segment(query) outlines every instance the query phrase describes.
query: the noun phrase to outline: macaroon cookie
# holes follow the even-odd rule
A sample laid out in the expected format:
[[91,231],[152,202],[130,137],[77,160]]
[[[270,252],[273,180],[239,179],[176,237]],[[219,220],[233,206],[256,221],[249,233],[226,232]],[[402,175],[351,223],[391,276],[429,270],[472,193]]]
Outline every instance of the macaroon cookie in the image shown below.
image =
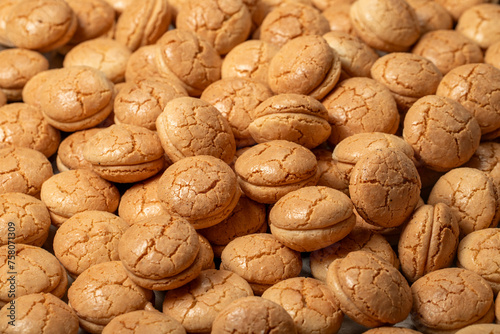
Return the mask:
[[493,66],[499,69],[500,69],[500,55],[499,57],[500,51],[500,41],[499,41],[489,46],[485,53],[484,60],[484,62]]
[[263,293],[262,298],[275,302],[283,307],[293,319],[297,332],[303,334],[312,333],[325,334],[338,332],[342,323],[343,318],[343,314],[339,307],[339,304],[331,288],[321,281],[312,278],[304,277],[296,277],[281,281],[269,288]]
[[70,48],[86,41],[100,37],[104,35],[114,28],[116,13],[112,6],[106,0],[89,0],[85,1],[71,0],[67,0],[67,2],[76,16],[77,20],[77,29],[66,47]]
[[462,166],[465,167],[469,167],[478,169],[486,173],[493,179],[496,184],[500,184],[500,143],[486,141],[488,142],[482,142],[476,150],[469,161]]
[[492,1],[488,0],[436,0],[436,2],[443,6],[452,16],[455,21],[459,19],[463,12],[472,7],[476,5]]
[[335,260],[329,267],[327,275],[327,283],[332,289],[340,305],[342,312],[357,323],[369,327],[375,327],[395,324],[407,318],[412,307],[412,296],[410,287],[402,274],[391,264],[372,253],[360,250],[349,253],[346,257]]
[[85,169],[92,170],[92,164],[86,160],[83,155],[85,144],[90,138],[101,130],[100,128],[89,128],[91,129],[82,130],[72,133],[62,140],[57,150],[56,165],[59,171],[60,172],[77,169]]
[[462,328],[475,323],[489,323],[493,322],[494,297],[490,285],[481,276],[471,271],[460,268],[445,268],[427,274],[412,284],[411,291],[413,298],[413,304],[411,314],[411,319],[419,331],[439,333],[446,332],[455,332]]
[[235,139],[230,125],[226,119],[216,107],[203,100],[191,97],[179,97],[168,102],[160,115],[156,118],[156,127],[163,149],[172,162],[176,162],[186,157],[202,155],[209,155],[222,160],[227,163],[231,162],[234,156],[236,149]]
[[40,197],[49,210],[53,226],[57,227],[73,215],[77,213],[89,210],[96,210],[113,212],[117,209],[120,197],[119,191],[114,185],[100,177],[99,175],[92,171],[83,169],[78,169],[59,173],[49,178],[42,186]]
[[453,19],[450,13],[441,5],[439,3],[432,0],[407,0],[408,4],[414,9],[420,25],[420,32],[423,36],[426,32],[443,29],[453,29]]
[[6,26],[6,22],[11,9],[18,1],[19,0],[6,0],[1,2],[0,5],[0,44],[7,47],[12,47],[14,46],[12,42],[10,42],[7,36]]
[[252,122],[248,125],[248,130],[253,139],[258,143],[268,142],[274,140],[287,140],[301,145],[307,148],[311,149],[326,141],[331,132],[331,127],[328,121],[328,112],[324,105],[314,98],[307,95],[293,94],[279,94],[270,97],[258,105],[251,113]]
[[456,332],[458,334],[470,334],[479,333],[496,334],[500,333],[500,325],[498,324],[474,324],[463,328]]
[[253,295],[250,285],[240,276],[230,271],[226,270],[206,269],[197,278],[186,285],[173,290],[167,291],[163,303],[163,313],[174,318],[181,323],[188,333],[206,333],[210,332],[212,328],[212,324],[218,313],[233,301],[245,297]]
[[153,295],[151,291],[141,288],[129,279],[120,261],[112,261],[98,264],[89,268],[77,277],[68,290],[68,304],[74,310],[78,317],[81,328],[90,333],[101,333],[104,327],[114,318],[122,314],[138,310],[151,309],[152,307],[150,301]]
[[349,197],[340,191],[326,187],[318,186],[300,188],[291,192],[280,198],[272,207],[269,214],[269,223],[271,232],[283,245],[300,252],[311,252],[328,246],[340,240],[349,234],[354,227],[356,219],[353,213],[353,204]]
[[28,244],[40,247],[44,244],[48,236],[51,222],[49,213],[46,207],[40,200],[28,195],[21,193],[5,193],[0,195],[0,245],[7,245],[13,242],[16,244]]
[[350,9],[353,1],[349,0],[341,0],[335,4],[328,7],[322,11],[322,15],[329,21],[330,29],[331,31],[335,31],[344,32],[351,35],[356,36],[352,23],[350,19]]
[[491,45],[500,40],[500,28],[498,25],[498,21],[500,18],[500,6],[496,3],[481,3],[465,10],[459,18],[455,30],[463,34],[463,35],[477,43],[481,48],[486,49]]
[[144,332],[157,333],[180,334],[185,334],[186,332],[182,324],[173,318],[155,310],[153,311],[139,310],[126,313],[113,318],[104,328],[102,332],[103,334],[124,333],[131,333]]
[[292,318],[283,307],[270,300],[255,296],[249,296],[235,300],[222,309],[215,318],[212,325],[212,332],[222,334],[251,332],[252,333],[263,333],[292,334],[297,333],[296,327]]
[[261,233],[257,233],[236,238],[230,242],[222,252],[221,257],[221,269],[229,270],[239,275],[249,282],[255,295],[261,295],[266,289],[282,280],[298,276],[302,268],[302,259],[299,252],[293,250],[287,247],[277,240],[272,234]]
[[[159,46],[155,44],[140,47],[131,54],[127,62],[125,72],[125,82],[137,82],[141,81],[145,79],[157,78],[161,77],[160,73],[156,63],[156,56],[158,53]],[[177,83],[180,85],[180,82]]]
[[414,212],[405,226],[402,231],[398,245],[398,253],[402,272],[409,281],[413,282],[428,273],[436,270],[448,267],[451,265],[455,256],[459,240],[459,231],[458,218],[453,210],[447,205],[443,203],[438,203],[435,205],[423,205]]
[[342,191],[343,193],[348,194],[348,180],[345,179],[345,175],[339,170],[338,166],[338,161],[334,161],[332,155],[332,151],[322,148],[317,148],[312,150],[312,151],[316,157],[318,164],[318,169],[320,173],[319,179],[317,183],[318,186],[325,186]]
[[229,216],[237,204],[241,194],[235,173],[224,161],[211,156],[201,155],[192,157],[187,157],[169,166],[162,175],[157,186],[159,198],[168,213],[188,220],[197,229],[206,228],[217,224]]
[[377,327],[379,328],[374,328],[369,330],[365,332],[362,333],[366,334],[417,334],[422,332],[420,332],[409,328],[399,327]]
[[[0,246],[0,305],[2,307],[11,301],[22,296],[37,293],[50,293],[58,298],[62,298],[68,287],[68,278],[65,269],[59,262],[55,256],[46,250],[35,246],[22,244]],[[16,274],[12,274],[12,254],[15,259],[15,270]],[[14,294],[11,285],[14,280],[15,281]]]
[[[78,318],[72,309],[63,301],[51,294],[47,293],[36,293],[22,296],[16,299],[14,304],[7,304],[0,311],[0,331],[5,334],[24,333],[58,333],[77,334],[79,329]],[[8,322],[12,321],[10,317],[12,305],[14,305],[15,315],[14,326]]]

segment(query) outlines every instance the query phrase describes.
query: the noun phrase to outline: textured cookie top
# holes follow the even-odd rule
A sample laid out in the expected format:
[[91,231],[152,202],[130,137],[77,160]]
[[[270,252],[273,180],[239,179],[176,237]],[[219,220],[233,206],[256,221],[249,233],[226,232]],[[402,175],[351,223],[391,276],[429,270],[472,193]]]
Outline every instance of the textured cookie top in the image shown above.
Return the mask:
[[108,1],[102,0],[89,0],[85,1],[71,0],[66,1],[76,15],[78,24],[77,28],[69,43],[71,46],[85,41],[99,37],[105,34],[114,27],[115,15],[115,11]]
[[462,166],[467,167],[475,168],[487,173],[491,177],[498,183],[500,182],[500,143],[492,142],[482,142],[479,146],[475,152],[467,163]]
[[13,89],[19,89],[23,88],[27,81],[36,74],[43,71],[48,70],[49,66],[48,60],[41,54],[37,52],[25,49],[14,48],[0,51],[0,88]]
[[66,168],[62,169],[58,166],[61,172],[67,169],[87,169],[91,169],[92,164],[86,160],[83,155],[84,148],[87,141],[94,135],[102,129],[99,128],[90,128],[92,129],[83,130],[75,132],[69,135],[63,140],[61,142],[58,148],[58,157],[57,157]]
[[151,279],[159,279],[176,275],[191,266],[198,254],[200,247],[198,236],[193,226],[186,220],[168,215],[162,215],[157,217],[145,219],[131,226],[124,234],[119,242],[119,251],[120,259],[127,270],[138,276]]
[[486,50],[484,58],[484,62],[493,66],[499,69],[500,69],[500,41],[497,42],[493,44]]
[[366,334],[416,334],[421,333],[417,331],[412,329],[400,327],[381,327],[377,328],[371,329],[363,333]]
[[469,8],[482,3],[488,2],[488,0],[436,0],[436,2],[442,5],[452,16],[455,21],[457,21],[463,12],[467,10]]
[[441,5],[437,2],[430,0],[407,0],[408,4],[413,8],[420,24],[420,33],[424,34],[429,31],[432,31],[440,29],[453,29],[453,19],[450,13]]
[[252,118],[255,119],[263,116],[275,114],[288,113],[296,114],[295,113],[315,116],[324,119],[328,119],[328,112],[321,102],[307,95],[293,94],[278,94],[270,97],[257,106],[252,112]]
[[186,332],[180,322],[165,314],[155,311],[149,311],[139,310],[120,315],[110,321],[102,331],[103,334],[111,334],[116,333],[133,334],[139,332],[161,333],[178,334],[185,334]]
[[498,21],[500,18],[500,8],[497,4],[483,3],[471,7],[464,11],[458,20],[456,30],[468,38],[476,42],[481,48],[485,49],[494,43],[500,40],[500,28],[498,25]]
[[161,77],[156,61],[156,56],[159,51],[159,46],[155,44],[151,45],[148,45],[141,47],[132,53],[127,63],[125,71],[125,82],[137,82],[144,79],[149,79],[155,77]]

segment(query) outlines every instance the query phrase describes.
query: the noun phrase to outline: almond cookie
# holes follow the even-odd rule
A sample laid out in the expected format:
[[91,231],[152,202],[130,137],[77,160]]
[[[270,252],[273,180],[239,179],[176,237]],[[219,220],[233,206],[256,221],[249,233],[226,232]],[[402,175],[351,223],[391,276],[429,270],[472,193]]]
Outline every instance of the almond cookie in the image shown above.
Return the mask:
[[7,97],[4,95],[6,94],[2,92],[4,91],[0,91],[0,107],[5,105],[6,103],[7,105]]
[[298,3],[289,3],[285,3],[271,11],[264,19],[260,27],[260,39],[264,41],[275,45],[281,47],[289,41],[295,38],[308,35],[323,35],[329,31],[329,24],[325,17],[317,10],[310,6]]
[[443,29],[453,29],[453,19],[450,13],[441,5],[439,3],[432,0],[406,0],[408,3],[414,10],[417,16],[420,26],[420,32],[423,36],[426,32]]
[[479,230],[472,232],[464,237],[459,243],[457,251],[457,265],[458,267],[470,270],[482,276],[490,285],[495,295],[497,295],[500,290],[500,277],[499,279],[500,268],[497,261],[498,255],[498,250],[500,247],[500,231],[495,228],[486,228],[488,229]]
[[310,257],[310,263],[311,273],[313,277],[321,281],[326,282],[328,269],[329,265],[335,260],[346,256],[353,251],[361,250],[373,253],[390,263],[397,268],[399,267],[399,261],[396,254],[386,239],[380,234],[367,230],[357,229],[352,231],[343,239],[327,247],[311,252]]
[[118,242],[129,226],[125,220],[109,212],[89,210],[75,214],[65,222],[58,228],[54,237],[53,244],[54,254],[72,277],[76,277],[89,267],[99,263],[119,260],[118,251]]
[[92,164],[84,159],[83,152],[85,144],[90,138],[101,130],[100,128],[92,128],[90,129],[78,131],[71,134],[61,141],[57,151],[56,163],[57,167],[60,172],[77,169],[85,169],[92,170]]
[[157,78],[161,77],[159,70],[156,63],[156,57],[158,53],[159,46],[155,44],[140,47],[131,54],[127,62],[125,73],[125,81],[129,83],[132,82],[139,82],[145,79]]
[[[312,7],[313,5],[312,0],[258,0],[255,5],[255,9],[251,9],[252,19],[254,27],[259,27],[262,23],[266,16],[272,11],[278,7],[282,6],[284,4],[289,3],[293,5],[298,4],[308,5]],[[246,1],[247,5],[251,1]]]
[[252,121],[252,113],[261,103],[271,97],[272,93],[266,85],[251,79],[235,77],[236,78],[226,78],[215,82],[206,88],[201,95],[200,99],[208,102],[214,106],[227,120],[234,136],[237,147],[249,146],[256,143],[250,133],[249,125]]
[[167,78],[172,76],[182,84],[190,96],[200,96],[204,89],[214,82],[220,79],[222,61],[216,50],[206,41],[198,36],[194,32],[178,29],[173,29],[164,34],[157,44],[160,47],[157,49],[156,62],[159,73]]
[[271,209],[269,215],[269,222],[271,233],[284,245],[294,250],[302,252],[311,252],[328,246],[344,238],[354,227],[356,219],[353,213],[353,205],[348,196],[337,190],[326,187],[314,186],[316,187],[306,187],[290,192],[278,200]]
[[443,172],[462,165],[470,159],[478,147],[481,139],[481,129],[476,119],[457,101],[445,97],[434,95],[428,95],[416,101],[406,114],[404,122],[403,137],[413,148],[417,159],[430,169]]
[[104,0],[88,0],[84,1],[74,0],[66,0],[66,1],[76,15],[78,24],[75,32],[68,44],[70,46],[74,46],[82,42],[96,38],[105,35],[109,30],[113,28],[115,21],[115,12],[112,6]]
[[101,333],[104,327],[114,318],[119,315],[138,310],[148,309],[152,308],[150,301],[153,295],[151,291],[142,288],[138,286],[129,279],[120,261],[112,261],[98,264],[89,268],[79,275],[68,290],[68,304],[76,313],[79,319],[81,328],[90,333]]
[[138,333],[143,332],[177,334],[185,334],[186,332],[181,323],[174,319],[174,318],[162,313],[155,311],[138,310],[138,311],[129,312],[118,316],[112,319],[104,328],[102,332],[103,334],[124,333]]
[[357,211],[364,220],[373,225],[385,227],[395,227],[401,225],[412,213],[420,198],[421,180],[414,164],[405,154],[398,150],[387,148],[374,151],[363,157],[357,162],[352,171],[349,186],[349,192],[354,205]]
[[248,126],[248,130],[253,139],[258,143],[268,142],[274,140],[287,140],[301,145],[307,148],[311,149],[321,144],[330,136],[331,128],[328,122],[328,112],[323,104],[314,98],[306,95],[294,94],[280,94],[271,97],[265,100],[252,111],[251,116],[253,120]]
[[496,184],[500,184],[500,143],[492,142],[482,142],[477,149],[469,161],[462,166],[465,167],[469,167],[478,169],[484,172],[490,176]]
[[44,244],[48,236],[51,222],[49,213],[45,205],[39,200],[31,196],[21,193],[6,193],[0,195],[0,245],[6,245],[13,242],[17,244],[28,244],[40,247]]
[[135,0],[105,0],[106,2],[112,6],[115,11],[118,17],[125,9],[126,8]]
[[192,31],[202,38],[209,42],[220,55],[226,54],[237,45],[245,41],[249,35],[252,23],[250,13],[246,5],[240,0],[236,0],[221,2],[214,0],[195,0],[187,2],[180,9],[176,19],[176,27],[180,29]]
[[412,53],[403,53],[397,52],[391,53],[380,58],[375,62],[371,68],[371,74],[372,78],[385,85],[392,92],[400,111],[407,111],[415,101],[424,96],[434,94],[443,76],[438,69],[430,60]]
[[474,323],[483,322],[489,323],[493,321],[494,315],[492,311],[494,307],[492,290],[488,283],[479,275],[469,270],[458,268],[446,268],[429,273],[416,281],[411,287],[413,302],[411,318],[418,330],[427,333],[433,333],[454,332],[459,329]]
[[212,324],[218,313],[233,301],[237,299],[253,295],[250,285],[240,276],[232,272],[225,270],[208,269],[201,272],[199,276],[188,284],[174,290],[167,291],[163,304],[163,313],[174,318],[181,323],[188,333],[207,333],[211,331]]
[[14,146],[0,149],[0,193],[15,192],[21,192],[39,198],[41,189],[44,182],[53,176],[52,165],[45,155],[38,151],[27,148]]
[[320,175],[317,184],[319,186],[324,186],[336,189],[348,195],[348,180],[345,179],[345,175],[341,172],[337,165],[338,165],[338,161],[334,161],[332,157],[332,153],[330,150],[319,148],[312,151],[316,157],[318,164],[318,168]]
[[452,16],[455,21],[459,19],[463,12],[473,6],[488,2],[493,2],[490,0],[434,0],[438,3],[444,7]]
[[222,252],[221,257],[221,269],[229,270],[239,275],[249,282],[255,295],[260,295],[268,288],[282,280],[298,276],[302,267],[302,259],[299,252],[293,250],[280,243],[272,234],[257,233],[236,238],[230,242]]
[[456,332],[456,334],[469,334],[482,333],[495,334],[499,334],[500,332],[500,325],[496,324],[474,324],[463,328]]
[[409,281],[413,282],[430,272],[440,269],[448,267],[452,264],[458,244],[459,232],[458,218],[455,213],[449,206],[443,203],[438,203],[435,205],[423,205],[414,212],[402,231],[398,246],[398,252],[402,271]]
[[335,6],[339,6],[342,4],[351,4],[355,2],[355,0],[312,0],[312,4],[313,4],[315,8],[319,9],[321,11],[325,11],[327,8]]
[[15,146],[28,148],[36,150],[49,157],[57,151],[61,138],[60,132],[49,124],[45,119],[41,110],[34,106],[23,103],[12,103],[0,107],[0,148]]
[[341,81],[334,90],[324,98],[322,102],[328,111],[328,121],[332,128],[331,134],[328,141],[333,145],[340,143],[343,139],[356,134],[370,132],[380,132],[384,133],[395,134],[399,127],[400,119],[396,102],[389,89],[382,84],[370,78],[356,77]]
[[[31,333],[78,334],[79,326],[78,318],[72,309],[63,301],[49,293],[37,293],[23,296],[16,299],[14,304],[5,305],[0,312],[0,331],[5,334],[24,333]],[[14,305],[15,315],[14,326],[12,326],[10,315],[12,315],[12,305]]]
[[264,333],[287,334],[297,334],[296,327],[292,318],[283,307],[270,300],[255,296],[249,296],[235,300],[222,309],[215,318],[212,325],[212,333],[228,334],[233,333]]
[[[44,249],[30,245],[22,244],[8,244],[0,247],[0,306],[2,307],[15,298],[34,293],[50,293],[61,299],[66,292],[68,284],[68,280],[66,272],[55,256]],[[15,270],[16,274],[12,274],[12,261],[15,261]],[[14,292],[13,294],[11,284],[15,284]],[[14,260],[11,256],[14,255]]]
[[316,185],[319,175],[316,158],[311,151],[300,145],[288,141],[280,140],[276,140],[264,143],[253,146],[247,150],[238,157],[235,163],[234,168],[238,178],[238,182],[242,190],[246,196],[258,202],[269,204],[274,203],[280,198],[290,192],[306,186]]
[[456,26],[456,30],[475,42],[482,48],[485,49],[496,42],[500,41],[500,28],[497,21],[500,19],[500,6],[497,4],[483,3],[471,7],[464,11],[460,17]]
[[154,44],[168,29],[171,19],[171,11],[166,0],[133,0],[123,11],[117,21],[114,35],[116,40],[126,46],[133,52],[140,47],[146,45]]
[[500,69],[500,41],[497,42],[489,46],[485,53],[484,60],[484,62],[493,66],[499,69]]
[[267,85],[268,79],[268,71],[270,62],[279,49],[277,46],[260,40],[248,40],[234,47],[224,58],[221,68],[221,76],[223,79],[233,77],[248,78]]
[[416,42],[420,36],[420,26],[417,15],[412,7],[405,0],[359,0],[352,5],[350,11],[350,16],[352,24],[357,35],[367,44],[372,48],[387,52],[398,52],[408,50],[412,44]]
[[43,183],[40,195],[41,199],[49,210],[52,222],[56,227],[60,226],[66,220],[77,213],[89,210],[96,210],[114,212],[118,206],[120,195],[117,188],[109,182],[103,179],[93,171],[82,169],[78,169],[59,173],[51,177]]
[[196,98],[188,97],[182,97],[173,100],[167,103],[164,110],[158,117],[156,121],[156,127],[162,146],[170,160],[176,162],[186,157],[190,157],[200,155],[209,155],[221,159],[227,163],[231,162],[234,156],[236,150],[236,146],[233,133],[228,122],[216,108],[207,102]]
[[20,1],[21,0],[5,0],[0,3],[0,46],[12,47],[15,45],[7,38],[6,23],[11,9],[16,3]]
[[8,101],[22,101],[22,90],[27,81],[38,73],[47,70],[49,67],[49,62],[43,55],[35,51],[24,49],[14,48],[0,51],[0,90],[2,90]]
[[69,5],[64,0],[26,0],[18,2],[10,8],[10,14],[7,19],[5,28],[8,40],[17,47],[45,52],[54,50],[64,45],[71,39],[77,28],[77,19],[75,14]]
[[465,167],[453,169],[442,176],[436,183],[432,189],[428,199],[428,204],[434,205],[441,202],[446,204],[452,208],[457,216],[460,229],[460,238],[474,231],[492,227],[496,227],[500,219],[499,203],[497,189],[491,178],[485,173],[477,169]]
[[332,31],[337,31],[346,33],[351,35],[356,36],[356,33],[350,19],[350,9],[353,1],[349,0],[339,1],[340,3],[330,6],[323,11],[322,14],[329,22],[331,32]]
[[415,334],[422,333],[415,330],[409,328],[399,327],[381,327],[377,328],[371,329],[365,332],[362,333],[364,334]]
[[343,319],[343,315],[338,302],[332,290],[325,284],[313,278],[299,277],[295,277],[279,282],[268,289],[263,293],[262,298],[270,300],[280,305],[292,316],[297,332],[301,334],[314,333],[322,334],[335,333],[339,330]]
[[444,75],[453,69],[459,66],[472,63],[483,63],[483,54],[481,48],[474,42],[460,33],[454,30],[437,30],[426,33],[422,36],[412,49],[412,53],[419,55],[431,61],[440,71]]
[[268,82],[272,91],[277,94],[289,93],[298,94],[309,95],[314,98],[320,100],[335,86],[339,79],[341,71],[341,63],[337,54],[328,44],[325,39],[320,36],[314,35],[300,36],[284,44],[270,62],[268,74]]
[[146,179],[158,173],[164,166],[164,152],[157,134],[154,132],[143,127],[129,124],[123,124],[119,125],[115,124],[98,132],[88,140],[84,147],[83,153],[85,160],[92,164],[92,170],[105,179],[113,182],[126,183],[141,181]]
[[346,257],[334,261],[329,267],[327,275],[327,283],[332,289],[340,305],[340,309],[354,321],[364,326],[371,327],[394,324],[404,320],[409,315],[412,305],[412,297],[410,287],[402,274],[389,263],[372,253],[360,250],[349,253]]
[[215,225],[228,217],[237,204],[241,194],[235,174],[231,168],[221,160],[211,156],[201,155],[192,157],[187,157],[173,164],[164,172],[159,181],[158,188],[158,197],[170,214],[187,219],[197,229],[209,227]]

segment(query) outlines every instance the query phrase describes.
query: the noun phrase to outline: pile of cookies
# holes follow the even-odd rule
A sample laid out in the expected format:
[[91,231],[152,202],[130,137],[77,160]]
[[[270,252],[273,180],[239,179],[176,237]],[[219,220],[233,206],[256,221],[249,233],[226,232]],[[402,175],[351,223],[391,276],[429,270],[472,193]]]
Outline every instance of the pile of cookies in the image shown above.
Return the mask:
[[0,5],[0,333],[318,333],[500,333],[500,131],[500,4],[493,0],[1,0]]

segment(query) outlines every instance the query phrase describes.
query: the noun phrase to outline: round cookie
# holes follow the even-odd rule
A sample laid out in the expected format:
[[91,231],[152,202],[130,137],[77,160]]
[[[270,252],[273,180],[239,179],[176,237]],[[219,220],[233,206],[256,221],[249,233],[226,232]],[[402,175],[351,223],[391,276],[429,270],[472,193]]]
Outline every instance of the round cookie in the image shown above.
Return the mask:
[[463,328],[456,332],[456,334],[472,334],[479,333],[496,334],[500,334],[500,325],[496,324],[474,324]]
[[253,139],[258,143],[268,142],[274,140],[287,140],[301,145],[307,148],[311,149],[321,144],[330,136],[331,128],[328,122],[328,113],[324,105],[317,100],[307,95],[293,94],[278,94],[270,97],[258,105],[251,113],[252,122],[248,125],[248,130]]
[[39,200],[31,196],[21,193],[6,193],[0,195],[0,245],[7,245],[13,242],[16,244],[28,244],[40,247],[44,244],[48,236],[51,222],[49,213],[45,205]]
[[455,21],[459,19],[463,12],[472,7],[476,5],[488,2],[493,2],[490,0],[434,0],[438,3],[444,7],[452,16]]
[[307,186],[316,185],[319,175],[316,158],[313,153],[301,145],[287,141],[281,140],[275,140],[269,142],[258,144],[250,148],[243,153],[237,159],[234,166],[235,171],[238,177],[238,182],[244,194],[248,197],[258,202],[271,204],[276,202],[281,197],[294,190]]
[[329,138],[330,143],[336,145],[346,138],[356,134],[370,132],[380,132],[384,133],[395,134],[399,127],[400,117],[395,100],[389,89],[382,84],[370,78],[360,77],[354,77],[340,82],[333,91],[324,98],[322,102],[328,111],[328,121],[332,128],[331,134]]
[[212,324],[218,313],[233,301],[243,297],[252,296],[252,290],[249,284],[240,276],[232,272],[225,270],[208,269],[201,272],[199,276],[188,284],[174,290],[167,291],[163,304],[163,312],[180,322],[188,333],[206,333],[211,331]]
[[74,0],[66,0],[66,1],[76,15],[77,21],[77,28],[67,46],[71,47],[83,42],[100,37],[104,35],[114,28],[115,20],[115,12],[112,6],[105,0],[88,0],[84,1]]
[[92,170],[105,179],[113,182],[126,183],[141,181],[146,179],[158,173],[163,168],[165,163],[163,150],[158,135],[152,131],[140,126],[128,124],[115,124],[98,132],[88,140],[84,147],[83,153],[84,159],[92,164]]
[[471,7],[464,11],[459,18],[455,30],[463,34],[463,35],[477,43],[481,48],[486,49],[491,45],[500,40],[500,28],[498,25],[498,21],[500,18],[500,6],[497,4],[483,3]]
[[316,157],[318,164],[318,168],[320,175],[317,184],[319,186],[324,186],[339,190],[348,195],[348,180],[345,179],[345,175],[339,170],[338,166],[338,161],[334,161],[332,157],[332,152],[326,149],[321,148],[317,148],[312,151]]
[[126,8],[135,0],[105,0],[106,2],[112,6],[115,11],[117,15],[121,15],[125,9]]
[[249,296],[235,300],[222,309],[215,318],[212,325],[212,332],[221,334],[240,333],[264,333],[287,334],[293,334],[297,333],[293,320],[283,307],[270,300],[255,296]]
[[269,223],[271,232],[276,239],[289,248],[301,252],[311,252],[328,246],[342,239],[352,231],[356,220],[354,215],[352,202],[347,195],[337,190],[326,187],[315,186],[313,187],[305,187],[291,192],[280,198],[271,209],[269,215]]
[[384,227],[395,227],[401,225],[412,213],[420,198],[421,180],[414,164],[405,154],[398,150],[387,148],[376,150],[363,157],[357,162],[352,171],[349,186],[349,192],[353,203],[357,211],[364,220],[373,225]]
[[343,32],[351,35],[356,36],[352,23],[350,19],[350,9],[353,2],[350,0],[341,0],[337,4],[330,6],[323,11],[322,14],[329,22],[330,30],[333,31]]
[[222,252],[221,257],[221,269],[229,270],[239,275],[249,282],[255,295],[261,295],[266,289],[282,280],[298,276],[302,267],[302,259],[299,252],[290,249],[282,244],[272,234],[257,233],[236,238],[230,242]]
[[362,333],[364,334],[415,334],[422,333],[415,330],[409,328],[397,327],[380,327],[372,329],[371,329],[365,332]]
[[[73,334],[78,334],[79,326],[78,318],[72,309],[63,301],[49,293],[38,293],[22,296],[16,299],[14,304],[5,305],[0,312],[0,331],[5,334],[24,333],[52,333],[56,334],[60,333]],[[15,320],[11,321],[12,309],[13,306],[15,314],[14,313]]]
[[114,212],[118,206],[120,195],[117,188],[114,185],[103,179],[93,171],[81,169],[77,169],[59,173],[49,178],[42,186],[40,197],[49,210],[52,222],[56,227],[60,226],[66,220],[77,213],[89,210],[96,210]]
[[85,144],[90,138],[101,130],[100,128],[90,128],[92,129],[83,130],[72,133],[62,140],[57,150],[56,164],[59,171],[60,172],[77,169],[85,169],[92,170],[92,164],[84,159],[83,152]]
[[77,277],[68,290],[68,304],[76,313],[79,319],[81,328],[90,333],[101,333],[104,327],[114,318],[119,315],[138,310],[146,309],[152,307],[150,301],[153,295],[151,291],[142,288],[138,286],[129,279],[122,265],[119,261],[112,261],[98,264],[89,268]]
[[129,226],[126,221],[115,215],[109,212],[88,210],[74,215],[61,225],[57,230],[53,240],[53,244],[54,254],[72,277],[76,277],[89,267],[99,263],[119,260],[118,249],[118,242]]
[[[289,3],[293,5],[300,4],[307,5],[312,7],[313,5],[311,0],[258,0],[255,4],[251,10],[253,23],[253,27],[259,27],[270,12],[286,3]],[[252,1],[246,1],[247,5]],[[258,30],[254,33],[258,33],[259,29]]]
[[343,315],[336,298],[330,287],[320,281],[312,278],[300,277],[295,277],[279,282],[268,289],[263,293],[262,298],[270,300],[280,305],[292,316],[298,333],[305,334],[310,333],[325,334],[338,332],[342,323]]
[[493,66],[499,69],[500,69],[500,41],[499,41],[489,46],[485,53],[484,60],[484,62]]
[[0,149],[0,193],[17,192],[24,193],[39,198],[42,186],[44,182],[53,176],[52,165],[45,155],[38,151],[28,148],[14,146]]
[[488,174],[492,178],[495,183],[500,185],[500,143],[494,142],[482,142],[467,163],[464,164],[463,167],[467,167],[474,168],[478,169]]
[[139,82],[143,80],[148,79],[154,78],[156,79],[161,77],[156,61],[156,57],[159,51],[159,46],[155,44],[143,46],[139,48],[131,54],[127,62],[125,72],[125,81],[129,83],[134,82]]
[[420,32],[422,35],[430,31],[438,30],[443,29],[453,29],[453,19],[450,13],[441,5],[439,3],[432,0],[406,0],[410,6],[414,9],[418,20],[420,24]]
[[209,155],[221,159],[227,163],[231,162],[234,156],[236,149],[235,139],[231,128],[228,122],[218,110],[214,106],[207,102],[196,98],[188,97],[179,97],[167,103],[163,111],[156,120],[156,127],[163,149],[172,162],[176,162],[186,157],[190,157],[200,155]]
[[10,13],[11,7],[12,7],[19,1],[17,0],[5,0],[0,3],[0,44],[1,46],[10,47],[14,47],[14,44],[10,41],[9,40],[7,36],[6,25],[7,19]]
[[181,323],[165,314],[155,311],[138,310],[126,313],[113,318],[103,329],[102,334],[125,333],[136,333],[140,332],[177,334],[185,334],[186,332]]
[[340,305],[342,312],[358,323],[368,327],[376,327],[391,324],[395,324],[406,319],[412,307],[412,297],[410,287],[402,274],[389,263],[372,253],[360,250],[349,253],[346,257],[335,260],[329,267],[327,275],[327,283],[332,289]]
[[408,111],[404,120],[403,137],[413,148],[417,159],[427,167],[436,171],[443,172],[462,165],[470,159],[480,144],[481,130],[478,122],[461,104],[454,100],[445,97],[434,95],[428,95],[416,101]]

